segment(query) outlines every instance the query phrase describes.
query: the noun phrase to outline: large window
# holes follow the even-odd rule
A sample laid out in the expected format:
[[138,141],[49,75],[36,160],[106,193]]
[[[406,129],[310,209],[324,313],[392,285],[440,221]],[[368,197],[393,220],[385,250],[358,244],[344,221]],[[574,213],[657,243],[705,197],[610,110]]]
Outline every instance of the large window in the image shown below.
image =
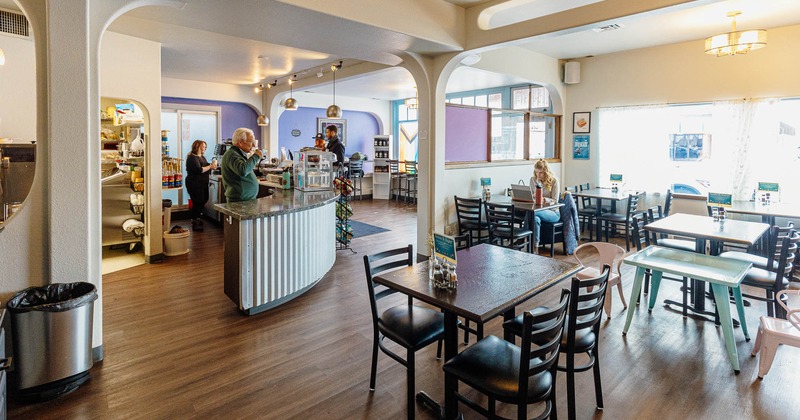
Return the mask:
[[648,106],[599,109],[599,180],[608,179],[609,173],[624,173],[628,188],[639,188],[648,191],[665,191],[668,187],[678,191],[701,193],[714,192],[733,193],[736,200],[748,200],[759,181],[779,182],[781,190],[781,201],[800,201],[800,183],[796,183],[797,169],[800,165],[800,141],[795,130],[800,124],[800,100],[760,100],[730,101],[674,106]]

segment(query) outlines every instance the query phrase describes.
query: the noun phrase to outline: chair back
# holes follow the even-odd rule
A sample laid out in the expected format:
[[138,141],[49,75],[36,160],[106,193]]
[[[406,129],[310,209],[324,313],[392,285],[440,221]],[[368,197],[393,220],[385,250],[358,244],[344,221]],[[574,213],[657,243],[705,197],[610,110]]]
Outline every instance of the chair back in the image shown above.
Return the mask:
[[626,209],[626,219],[629,220],[633,214],[635,214],[638,207],[638,204],[644,193],[642,192],[636,192],[638,193],[633,193],[629,195]]
[[599,338],[599,325],[604,306],[604,303],[610,270],[610,266],[604,263],[601,275],[597,277],[583,280],[576,278],[572,279],[570,304],[569,305],[566,347],[566,352],[575,353],[575,344],[576,332],[590,327],[594,333],[596,338]]
[[[529,378],[542,372],[549,370],[555,383],[557,364],[567,311],[570,300],[570,290],[562,289],[561,298],[559,304],[551,309],[535,314],[527,311],[523,314],[522,333],[522,341],[520,347],[520,356],[519,391],[521,396],[527,395]],[[544,340],[548,340],[544,344],[536,345]]]
[[767,266],[771,265],[775,262],[779,260],[784,237],[789,236],[794,229],[794,222],[789,221],[785,227],[775,226],[770,227],[768,249],[768,262]]
[[790,234],[781,239],[780,253],[778,255],[777,266],[768,263],[767,268],[770,269],[775,268],[776,277],[775,288],[775,293],[783,289],[783,279],[785,278],[791,280],[789,277],[792,273],[798,252],[798,243],[800,243],[800,234],[796,231],[792,230]]
[[397,160],[388,160],[389,167],[389,171],[392,177],[393,176],[399,176],[400,174],[399,165],[399,161]]
[[575,185],[576,186],[566,187],[565,186],[565,191],[568,191],[574,194],[577,194],[575,193],[579,192],[579,186]]
[[671,194],[671,206],[668,214],[679,213],[694,215],[706,216],[708,215],[707,202],[707,197],[702,195],[686,194]]
[[472,224],[481,225],[482,215],[481,209],[483,201],[478,198],[476,199],[462,198],[457,196],[454,196],[457,218],[460,226],[464,226],[464,222],[471,222]]
[[631,235],[637,251],[641,251],[645,247],[649,246],[651,244],[650,237],[647,231],[644,230],[644,225],[647,223],[645,214],[638,215],[632,216],[630,224],[631,226]]
[[665,201],[663,209],[663,217],[665,217],[669,216],[672,204],[672,197],[673,199],[672,191],[668,189],[667,192]]
[[800,308],[790,309],[787,305],[784,300],[784,296],[791,295],[795,295],[800,296],[800,289],[796,289],[790,290],[786,289],[779,292],[776,296],[776,300],[778,303],[784,310],[787,315],[787,320],[800,332]]
[[466,232],[465,234],[453,236],[454,242],[455,242],[456,250],[468,249],[471,245],[472,240],[472,236],[470,232]]
[[617,263],[617,273],[620,273],[620,266],[622,262],[621,257],[626,253],[625,249],[615,244],[607,242],[591,242],[582,244],[575,249],[575,257],[579,264],[585,267],[588,266],[582,262],[578,256],[578,251],[585,248],[594,248],[599,255],[599,262],[598,266],[613,266],[616,259]]
[[[371,307],[373,322],[377,328],[378,313],[377,302],[383,298],[397,292],[397,290],[386,288],[376,293],[376,288],[381,286],[374,283],[373,278],[378,275],[401,267],[409,267],[413,265],[413,247],[410,243],[407,247],[399,248],[381,252],[376,254],[366,255],[363,257]],[[409,297],[409,305],[411,302],[411,297]]]
[[362,177],[363,175],[363,161],[359,160],[351,160],[349,163],[349,171],[350,177]]
[[505,205],[488,203],[484,203],[489,233],[490,237],[494,237],[499,230],[503,230],[503,238],[507,235],[511,237],[515,236],[515,230],[521,230],[524,219],[515,216],[515,205]]
[[[582,208],[584,209],[592,207],[592,202],[591,198],[587,197],[581,197],[580,203]],[[582,191],[588,190],[590,189],[590,185],[589,183],[579,184],[579,190]]]
[[405,174],[410,175],[410,176],[417,175],[417,162],[415,161],[404,161]]

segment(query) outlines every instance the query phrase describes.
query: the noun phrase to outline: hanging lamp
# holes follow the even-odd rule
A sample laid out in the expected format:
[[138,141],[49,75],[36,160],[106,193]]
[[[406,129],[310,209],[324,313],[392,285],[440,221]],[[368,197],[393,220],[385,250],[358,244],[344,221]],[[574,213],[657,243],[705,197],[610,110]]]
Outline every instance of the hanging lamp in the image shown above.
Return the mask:
[[[261,106],[264,107],[264,94],[265,86],[267,90],[268,89],[273,87],[277,85],[277,79],[272,83],[267,83],[266,86],[262,84],[259,84],[256,90],[262,92],[262,102]],[[267,117],[262,113],[257,119],[257,126],[268,126],[270,121],[268,117]]]
[[760,49],[766,46],[767,36],[767,31],[762,29],[756,30],[736,31],[736,16],[741,15],[740,11],[728,12],[727,16],[732,18],[732,31],[724,34],[721,34],[710,37],[705,40],[705,53],[715,55],[719,57],[730,55],[745,54],[752,50]]
[[336,75],[335,77],[336,71],[342,67],[342,61],[338,61],[340,63],[331,65],[331,69],[333,73],[333,104],[328,107],[326,111],[326,116],[329,118],[334,118],[338,119],[342,117],[342,109],[336,105],[335,96]]
[[290,86],[290,97],[284,100],[284,108],[287,110],[297,110],[298,106],[297,102],[293,97],[293,85],[296,81],[296,75],[293,75],[291,79],[290,78],[288,82]]

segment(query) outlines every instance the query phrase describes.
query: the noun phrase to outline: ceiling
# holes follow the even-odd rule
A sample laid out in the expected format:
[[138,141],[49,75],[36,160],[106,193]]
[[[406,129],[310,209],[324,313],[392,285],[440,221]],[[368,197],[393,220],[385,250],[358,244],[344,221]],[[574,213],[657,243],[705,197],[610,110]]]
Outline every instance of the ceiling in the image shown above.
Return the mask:
[[[400,64],[400,59],[387,51],[413,51],[431,55],[461,51],[457,44],[437,41],[293,6],[287,1],[261,1],[258,7],[252,7],[253,1],[186,0],[184,9],[161,7],[143,7],[127,13],[112,22],[109,30],[162,43],[162,73],[163,77],[237,84],[255,84],[262,80],[285,79],[294,74],[299,78],[313,77],[319,71],[329,72],[329,64],[343,60],[345,67],[367,61],[391,67]],[[725,13],[734,10],[743,11],[737,20],[739,29],[768,29],[800,23],[800,0],[698,0],[684,5],[539,36],[527,40],[519,46],[559,59],[577,58],[700,39],[730,30],[730,22]],[[413,79],[406,70],[396,67],[366,75],[337,81],[337,95],[388,100],[414,96]],[[488,88],[512,84],[525,84],[529,81],[460,65],[448,83],[447,92]],[[491,0],[428,0],[446,2],[462,8],[481,5]],[[317,87],[312,84],[308,91],[328,92],[331,87],[325,83]],[[592,29],[616,23],[621,29],[599,32]],[[18,10],[13,0],[0,0],[0,7]],[[561,0],[510,0],[528,6],[532,2],[557,2]]]

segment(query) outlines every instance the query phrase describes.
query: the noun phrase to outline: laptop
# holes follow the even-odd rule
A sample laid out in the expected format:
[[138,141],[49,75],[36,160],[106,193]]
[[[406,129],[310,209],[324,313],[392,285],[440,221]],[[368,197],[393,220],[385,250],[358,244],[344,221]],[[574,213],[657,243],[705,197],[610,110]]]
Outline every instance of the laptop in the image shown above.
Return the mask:
[[511,187],[511,191],[512,201],[530,202],[534,202],[534,197],[532,191],[530,187],[526,185],[512,184]]

